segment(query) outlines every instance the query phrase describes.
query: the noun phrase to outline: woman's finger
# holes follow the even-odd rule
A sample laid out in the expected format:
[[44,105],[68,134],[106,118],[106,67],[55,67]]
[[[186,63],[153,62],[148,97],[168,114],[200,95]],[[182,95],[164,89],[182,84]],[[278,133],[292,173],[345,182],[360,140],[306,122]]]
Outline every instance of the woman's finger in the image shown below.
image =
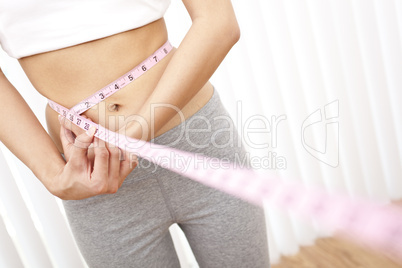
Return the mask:
[[96,129],[95,127],[91,127],[88,131],[76,137],[76,138],[73,145],[69,145],[72,146],[71,152],[71,156],[72,160],[77,161],[83,161],[84,156],[86,161],[89,146],[93,143],[94,136]]
[[121,149],[121,153],[119,167],[118,187],[119,188],[120,188],[126,178],[137,165],[138,161],[137,160],[136,155],[133,154],[130,158],[129,153],[122,150]]
[[68,161],[70,156],[70,149],[73,144],[75,139],[73,133],[69,130],[68,130],[61,125],[60,132],[60,138],[62,145],[63,150],[66,161]]
[[138,163],[137,155],[136,154],[125,151],[121,151],[123,152],[123,158],[120,162],[120,179],[121,177],[120,185],[122,184],[126,177],[130,174],[133,169],[137,167]]
[[94,165],[92,174],[91,179],[97,182],[98,187],[98,191],[99,193],[103,193],[107,190],[109,182],[108,180],[109,176],[109,152],[103,140],[96,138],[95,137],[94,148]]
[[120,158],[121,150],[117,147],[112,147],[108,144],[109,158],[109,192],[111,193],[115,193],[120,186]]

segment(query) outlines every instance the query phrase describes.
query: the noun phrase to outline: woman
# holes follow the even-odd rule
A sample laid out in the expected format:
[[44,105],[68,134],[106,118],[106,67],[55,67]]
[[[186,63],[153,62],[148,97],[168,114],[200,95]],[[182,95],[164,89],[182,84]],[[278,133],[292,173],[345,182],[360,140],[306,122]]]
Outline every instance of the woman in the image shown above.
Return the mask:
[[[68,218],[81,252],[90,267],[180,267],[168,230],[171,224],[178,223],[186,234],[200,267],[269,267],[264,219],[261,209],[156,166],[143,159],[138,159],[139,167],[132,163],[133,158],[126,151],[124,160],[120,160],[120,150],[94,137],[93,128],[84,133],[70,124],[48,106],[46,112],[49,136],[14,88],[1,73],[0,81],[2,105],[0,109],[0,140],[32,170],[50,192],[63,200]],[[34,87],[47,98],[66,107],[70,108],[131,69],[149,56],[168,40],[163,15],[169,4],[167,0],[109,1],[32,1],[20,0],[0,3],[0,41],[4,50],[18,60]],[[234,159],[245,154],[243,147],[236,147],[228,138],[238,133],[225,134],[220,130],[229,126],[213,118],[228,116],[216,92],[208,80],[239,37],[239,29],[230,0],[182,0],[192,20],[192,25],[179,47],[175,48],[153,67],[136,80],[83,114],[88,118],[114,131],[118,131],[128,136],[216,157]],[[19,118],[18,125],[8,118]],[[115,123],[123,117],[124,125]],[[178,135],[184,129],[186,135]]]

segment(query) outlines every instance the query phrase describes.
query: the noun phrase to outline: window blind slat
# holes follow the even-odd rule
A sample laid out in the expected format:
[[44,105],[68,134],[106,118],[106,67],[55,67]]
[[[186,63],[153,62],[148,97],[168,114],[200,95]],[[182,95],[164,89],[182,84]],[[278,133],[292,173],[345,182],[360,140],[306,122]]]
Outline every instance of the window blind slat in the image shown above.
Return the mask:
[[389,100],[388,85],[385,72],[384,59],[382,51],[379,32],[378,21],[372,0],[368,1],[364,0],[353,1],[353,8],[355,15],[359,45],[361,53],[367,88],[368,101],[367,106],[371,111],[376,141],[372,140],[377,144],[378,154],[371,156],[379,164],[375,165],[382,174],[381,178],[386,184],[389,197],[394,198],[398,198],[398,193],[402,187],[402,182],[400,179],[402,167],[398,152],[395,148],[397,141],[395,134],[395,129],[393,123],[393,118]]
[[52,265],[42,240],[34,225],[29,212],[24,202],[17,186],[14,181],[13,176],[3,155],[2,150],[0,150],[0,170],[1,174],[0,179],[0,201],[3,205],[7,218],[15,230],[15,235],[14,242],[23,263],[25,267],[34,267],[43,268],[52,267]]
[[[331,7],[333,11],[334,24],[339,47],[343,73],[344,73],[347,96],[351,104],[350,109],[351,113],[343,115],[353,119],[353,125],[356,126],[356,142],[359,156],[355,161],[361,165],[364,180],[369,196],[378,200],[385,201],[389,200],[385,183],[383,179],[383,173],[377,159],[373,156],[379,155],[378,145],[373,141],[376,141],[375,128],[371,119],[374,113],[370,108],[363,63],[361,54],[361,50],[357,36],[357,30],[355,22],[355,15],[349,0],[331,0]],[[347,148],[340,148],[340,150],[350,150]]]
[[8,233],[6,227],[2,218],[0,214],[0,242],[1,240],[0,247],[0,267],[8,267],[19,268],[24,266],[11,238]]
[[[338,154],[339,164],[337,168],[326,171],[333,172],[332,179],[337,180],[343,177],[348,193],[353,196],[366,196],[368,195],[360,162],[355,160],[359,158],[356,139],[357,127],[353,122],[352,113],[353,104],[348,97],[348,92],[342,66],[339,42],[341,40],[337,39],[332,10],[330,0],[324,0],[320,1],[312,0],[307,1],[318,55],[326,93],[329,100],[338,100],[340,113],[339,117],[339,149]],[[347,150],[340,148],[348,148]]]
[[[395,173],[391,174],[391,179],[390,186],[393,190],[389,191],[391,198],[398,199],[402,199],[402,173],[401,169],[402,151],[402,107],[401,103],[402,99],[402,92],[401,88],[402,82],[402,37],[398,28],[398,18],[397,9],[398,3],[402,6],[402,1],[383,1],[375,0],[374,5],[377,21],[379,37],[385,72],[387,86],[388,98],[384,101],[386,101],[390,110],[387,115],[394,119],[385,120],[391,127],[388,131],[394,131],[396,141],[394,145],[399,150],[394,150],[393,160],[399,162],[392,164],[395,165]],[[392,128],[393,125],[395,129]]]

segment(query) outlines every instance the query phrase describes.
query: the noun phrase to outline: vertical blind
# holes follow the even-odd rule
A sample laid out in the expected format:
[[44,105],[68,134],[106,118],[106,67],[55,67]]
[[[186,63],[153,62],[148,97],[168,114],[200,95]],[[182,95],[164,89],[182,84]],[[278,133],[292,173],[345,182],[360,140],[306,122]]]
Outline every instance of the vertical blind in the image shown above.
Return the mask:
[[[232,117],[256,169],[265,169],[273,175],[287,181],[299,181],[308,186],[321,186],[324,193],[340,192],[348,194],[352,198],[361,196],[385,203],[402,197],[402,0],[256,0],[246,1],[232,0],[243,35],[214,75],[212,81]],[[49,193],[23,164],[1,144],[0,160],[0,267],[85,267],[65,219],[60,202]],[[296,254],[301,246],[312,245],[318,237],[331,235],[332,231],[317,224],[313,219],[309,221],[298,219],[289,212],[273,208],[266,208],[266,215],[271,263],[277,263],[282,255]],[[0,63],[3,71],[27,101],[44,126],[44,109],[46,102],[32,87],[16,61],[1,52]],[[181,2],[174,0],[166,16],[170,39],[176,47],[192,23]],[[171,230],[183,267],[198,267],[179,227],[174,225]]]

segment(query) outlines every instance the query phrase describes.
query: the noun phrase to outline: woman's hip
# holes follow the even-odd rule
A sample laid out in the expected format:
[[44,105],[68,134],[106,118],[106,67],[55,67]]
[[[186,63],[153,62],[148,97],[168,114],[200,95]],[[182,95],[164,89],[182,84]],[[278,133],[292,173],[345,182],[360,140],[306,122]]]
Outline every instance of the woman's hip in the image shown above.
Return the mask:
[[[198,164],[219,168],[228,168],[230,162],[249,168],[250,166],[248,154],[245,149],[240,136],[236,128],[234,121],[222,103],[218,92],[214,87],[212,95],[204,105],[184,121],[151,140],[151,144],[161,145],[174,148],[183,151],[195,153],[194,157],[199,157],[195,160]],[[190,163],[189,159],[175,151],[170,151],[172,152],[168,155],[169,159],[152,159],[152,156],[139,156],[137,166],[127,178],[125,183],[141,180],[152,175],[154,176],[160,172],[165,173],[164,169],[155,163],[173,163],[184,168],[186,164]],[[218,164],[216,158],[222,159]],[[202,163],[198,163],[197,161],[205,161]],[[206,155],[208,158],[201,157]]]

